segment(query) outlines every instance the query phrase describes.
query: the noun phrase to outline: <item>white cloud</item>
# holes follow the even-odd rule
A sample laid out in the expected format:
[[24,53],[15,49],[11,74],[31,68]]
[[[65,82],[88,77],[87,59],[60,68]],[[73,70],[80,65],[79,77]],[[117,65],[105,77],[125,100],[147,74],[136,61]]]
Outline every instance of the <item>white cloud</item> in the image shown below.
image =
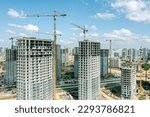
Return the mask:
[[[82,37],[84,36],[84,34],[82,33],[78,34]],[[87,34],[86,34],[87,37],[89,35]]]
[[108,33],[104,33],[103,36],[107,39],[120,40],[126,40],[137,39],[137,35],[131,32],[130,30],[122,28],[123,29],[117,30],[113,30],[112,32]]
[[27,31],[38,32],[39,31],[39,27],[35,25],[31,24],[26,25],[24,26],[10,23],[9,22],[8,26],[19,28],[23,29]]
[[71,44],[75,42],[72,41],[67,41],[67,44]]
[[100,35],[98,33],[95,32],[88,34],[92,37],[98,37]]
[[18,36],[25,37],[27,37],[27,34],[21,33],[19,33]]
[[[84,26],[87,30],[88,26],[86,23]],[[81,25],[81,27],[82,27],[82,26]]]
[[88,2],[86,0],[82,0],[82,3],[86,6],[88,6]]
[[16,32],[9,29],[5,31],[9,33],[12,34],[16,34]]
[[74,33],[71,34],[74,36],[76,36],[76,34]]
[[5,40],[4,39],[0,39],[0,42],[4,42]]
[[95,0],[96,3],[99,3],[99,0]]
[[20,28],[24,27],[23,26],[15,24],[9,23],[8,22],[8,26]]
[[56,30],[56,34],[61,34],[62,35],[64,33],[60,32],[62,31]]
[[62,40],[59,40],[61,44],[65,45],[75,43],[73,41],[67,40],[68,41],[64,40],[60,39]]
[[69,39],[76,41],[78,39],[76,37],[72,37]]
[[78,28],[77,27],[73,27],[70,29],[74,30],[78,30]]
[[8,11],[8,15],[11,17],[18,18],[25,18],[26,16],[26,15],[22,10],[20,13],[13,9],[9,9]]
[[65,43],[65,41],[61,39],[59,40],[61,43]]
[[118,9],[116,10],[122,13],[126,16],[127,19],[138,22],[150,23],[150,6],[149,8],[150,4],[147,2],[149,1],[143,0],[144,1],[140,0],[116,0],[115,2],[111,4],[113,8]]
[[96,13],[96,15],[92,16],[92,18],[99,19],[109,19],[109,20],[115,17],[116,16],[112,13]]
[[35,25],[29,24],[25,26],[22,27],[25,29],[25,30],[34,32],[38,32],[39,31],[39,27]]
[[[90,33],[86,33],[85,37],[98,37],[100,35],[98,33],[94,32]],[[83,33],[78,34],[82,37],[84,36]]]
[[97,27],[94,25],[92,25],[91,28],[94,32],[95,31],[97,30]]
[[148,36],[143,36],[143,41],[147,43],[150,43],[150,37]]
[[113,30],[113,31],[108,33],[104,33],[103,36],[106,40],[109,39],[115,40],[126,41],[130,41],[128,42],[132,41],[136,42],[134,41],[138,42],[136,41],[144,42],[142,41],[146,42],[150,42],[150,36],[140,35],[137,34],[130,31],[130,30],[122,28],[123,29],[117,30]]

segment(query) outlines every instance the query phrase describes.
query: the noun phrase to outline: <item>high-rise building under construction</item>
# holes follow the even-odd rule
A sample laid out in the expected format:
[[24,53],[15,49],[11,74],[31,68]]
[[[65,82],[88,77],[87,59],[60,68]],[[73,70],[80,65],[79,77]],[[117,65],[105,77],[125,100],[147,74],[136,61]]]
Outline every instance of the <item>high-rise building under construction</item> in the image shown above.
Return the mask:
[[78,92],[78,96],[79,100],[92,100],[97,99],[100,93],[100,44],[99,42],[95,42],[86,40],[82,41],[80,41],[79,44],[78,64],[78,85],[79,87]]
[[53,88],[54,90],[53,83],[53,41],[48,40],[44,39],[28,38],[19,38],[21,39],[17,39],[17,99],[20,100],[46,100],[53,99]]
[[128,65],[123,65],[121,69],[121,87],[122,99],[134,99],[134,97],[136,89],[136,70],[134,66],[135,65],[131,65],[132,64]]
[[10,49],[6,49],[5,53],[6,51],[6,61],[5,65],[6,71],[4,81],[5,85],[10,86],[10,87],[14,85],[15,87],[16,83],[16,57],[17,53],[16,48],[12,48]]

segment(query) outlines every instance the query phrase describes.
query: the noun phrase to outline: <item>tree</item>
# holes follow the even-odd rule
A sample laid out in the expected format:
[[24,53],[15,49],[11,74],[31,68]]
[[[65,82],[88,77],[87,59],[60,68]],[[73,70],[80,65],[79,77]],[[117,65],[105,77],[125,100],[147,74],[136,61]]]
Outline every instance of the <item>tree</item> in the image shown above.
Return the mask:
[[150,64],[146,63],[142,64],[141,67],[145,70],[145,74],[146,80],[147,82],[147,73],[150,68]]

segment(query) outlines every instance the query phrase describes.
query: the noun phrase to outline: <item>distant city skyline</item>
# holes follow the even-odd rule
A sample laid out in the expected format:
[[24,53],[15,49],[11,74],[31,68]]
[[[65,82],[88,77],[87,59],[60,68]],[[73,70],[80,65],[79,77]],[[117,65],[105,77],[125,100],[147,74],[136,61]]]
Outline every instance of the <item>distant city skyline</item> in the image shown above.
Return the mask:
[[38,32],[46,32],[53,33],[53,19],[49,17],[34,18],[25,18],[26,15],[34,14],[51,13],[55,10],[60,13],[66,13],[67,17],[61,17],[57,19],[57,33],[61,33],[63,35],[57,38],[57,43],[62,45],[60,47],[78,47],[78,41],[83,40],[83,35],[81,30],[74,27],[71,23],[74,23],[83,26],[85,25],[89,31],[88,31],[87,35],[87,39],[96,41],[100,41],[102,48],[109,48],[109,43],[104,40],[109,39],[121,40],[112,42],[112,48],[140,48],[140,46],[149,48],[150,42],[150,1],[144,0],[146,1],[138,0],[107,0],[109,1],[103,0],[84,0],[66,1],[50,0],[46,0],[42,1],[42,0],[23,1],[15,0],[11,1],[7,0],[0,0],[0,11],[1,16],[0,26],[1,24],[0,31],[0,47],[10,47],[11,42],[8,38],[15,36],[24,36],[44,38],[51,38],[53,41],[53,36],[51,35],[38,34]]

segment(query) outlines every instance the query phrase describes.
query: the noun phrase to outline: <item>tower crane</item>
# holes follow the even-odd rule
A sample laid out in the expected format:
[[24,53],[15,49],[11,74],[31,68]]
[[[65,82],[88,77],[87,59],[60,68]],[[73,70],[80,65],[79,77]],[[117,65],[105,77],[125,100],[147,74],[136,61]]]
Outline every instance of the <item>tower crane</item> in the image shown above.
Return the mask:
[[[40,35],[38,34],[49,35],[55,35],[48,32],[37,32],[38,36]],[[62,34],[55,34],[58,36],[62,36]]]
[[109,50],[110,61],[109,59],[110,65],[109,66],[110,70],[110,74],[111,76],[111,71],[112,65],[111,67],[112,62],[111,58],[112,59],[111,53],[112,49],[112,41],[122,41],[120,40],[107,39],[106,41],[109,41],[110,45]]
[[11,49],[15,48],[14,47],[13,43],[14,45],[14,39],[21,37],[23,36],[13,36],[15,37],[10,37],[9,40],[11,40]]
[[83,30],[84,39],[85,41],[86,32],[88,32],[88,31],[85,26],[82,27],[76,24],[71,23],[73,24],[72,25],[76,27],[81,29],[82,30]]
[[25,17],[38,17],[36,18],[43,17],[53,17],[54,25],[54,78],[53,82],[54,86],[54,91],[53,98],[55,101],[56,97],[56,35],[57,37],[56,30],[56,18],[58,17],[62,17],[67,16],[67,14],[63,14],[57,13],[55,10],[54,13],[50,14],[38,14],[28,15]]
[[14,37],[10,37],[9,40],[11,40],[11,49],[13,49],[13,45]]

